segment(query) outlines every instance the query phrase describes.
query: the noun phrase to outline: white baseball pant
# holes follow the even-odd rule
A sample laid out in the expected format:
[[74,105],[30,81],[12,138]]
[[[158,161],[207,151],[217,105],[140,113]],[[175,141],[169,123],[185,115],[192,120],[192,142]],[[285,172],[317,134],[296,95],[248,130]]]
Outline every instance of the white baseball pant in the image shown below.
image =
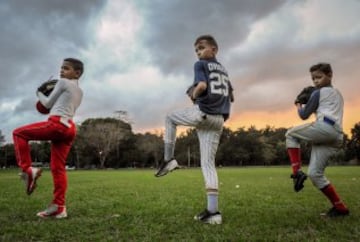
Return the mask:
[[312,147],[310,160],[308,170],[308,175],[315,187],[321,189],[325,187],[330,184],[329,180],[325,177],[324,172],[325,168],[328,166],[329,158],[338,152],[342,144],[343,140],[343,136],[342,132],[338,131],[335,127],[324,122],[320,120],[313,123],[306,124],[294,127],[288,130],[286,134],[286,144],[287,148],[300,148],[300,140],[312,142]]
[[206,190],[218,190],[218,178],[215,163],[215,158],[221,134],[223,129],[224,119],[222,115],[212,115],[204,113],[199,108],[197,104],[188,108],[177,110],[167,115],[165,126],[165,134],[164,138],[165,146],[168,144],[172,149],[169,156],[173,156],[175,146],[177,125],[182,125],[196,128],[200,145],[201,167],[205,183]]

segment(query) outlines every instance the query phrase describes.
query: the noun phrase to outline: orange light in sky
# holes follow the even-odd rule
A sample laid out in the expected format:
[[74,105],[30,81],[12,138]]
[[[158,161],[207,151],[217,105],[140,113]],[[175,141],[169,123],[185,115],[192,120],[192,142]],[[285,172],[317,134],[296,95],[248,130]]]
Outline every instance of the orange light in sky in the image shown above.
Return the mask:
[[[263,112],[265,111],[251,112],[251,111],[238,114],[233,114],[229,120],[227,121],[225,126],[233,130],[236,130],[241,127],[249,128],[250,126],[254,126],[258,129],[262,129],[268,126],[276,128],[288,128],[315,120],[314,116],[310,117],[309,119],[304,121],[300,119],[297,115],[296,109],[294,106],[293,108],[282,112]],[[356,123],[360,122],[360,101],[351,103],[345,105],[344,109],[343,128],[345,133],[349,135],[351,134],[350,132]]]

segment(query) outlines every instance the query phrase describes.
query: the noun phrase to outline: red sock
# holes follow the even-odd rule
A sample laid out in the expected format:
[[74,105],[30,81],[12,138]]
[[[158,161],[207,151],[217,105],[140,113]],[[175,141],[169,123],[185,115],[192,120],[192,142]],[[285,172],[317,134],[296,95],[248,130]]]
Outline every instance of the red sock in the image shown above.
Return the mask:
[[301,169],[301,153],[300,148],[288,148],[287,150],[290,160],[292,168],[292,169],[294,176],[297,172],[297,171]]
[[335,189],[333,185],[331,184],[329,184],[329,185],[322,189],[321,190],[330,201],[336,209],[341,210],[348,210],[345,205],[340,199],[340,198]]

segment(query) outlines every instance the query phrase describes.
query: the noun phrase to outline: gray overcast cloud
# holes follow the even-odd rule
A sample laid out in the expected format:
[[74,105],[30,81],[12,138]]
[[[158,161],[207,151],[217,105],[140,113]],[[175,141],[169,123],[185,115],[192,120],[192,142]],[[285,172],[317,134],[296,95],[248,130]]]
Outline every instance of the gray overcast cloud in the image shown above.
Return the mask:
[[282,127],[292,125],[297,118],[294,113],[293,100],[299,89],[311,83],[308,73],[309,66],[320,61],[331,62],[334,70],[334,85],[341,90],[345,98],[345,126],[349,127],[359,120],[360,104],[357,89],[360,70],[357,66],[360,61],[360,24],[358,17],[360,1],[322,0],[295,1],[275,0],[226,0],[222,1],[210,0],[132,0],[111,0],[107,1],[95,0],[74,1],[66,0],[14,0],[2,2],[0,6],[1,33],[0,42],[0,113],[1,131],[11,143],[11,131],[18,126],[47,118],[37,113],[34,107],[36,100],[35,90],[39,84],[51,76],[57,77],[62,59],[71,56],[81,58],[85,64],[85,72],[79,83],[84,91],[84,98],[75,118],[76,123],[92,117],[113,116],[116,110],[128,111],[135,132],[152,131],[162,129],[166,112],[190,104],[184,93],[193,78],[193,65],[196,60],[193,48],[194,39],[201,34],[213,34],[218,41],[220,47],[218,58],[228,70],[235,90],[236,101],[232,109],[232,115],[227,124],[233,127],[255,124],[261,125],[268,124]]

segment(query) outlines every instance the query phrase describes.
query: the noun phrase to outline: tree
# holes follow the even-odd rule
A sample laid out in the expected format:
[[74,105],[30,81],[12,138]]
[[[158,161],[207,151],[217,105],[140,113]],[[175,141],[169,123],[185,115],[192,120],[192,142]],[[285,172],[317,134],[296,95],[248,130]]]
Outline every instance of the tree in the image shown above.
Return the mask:
[[4,144],[5,140],[5,136],[3,135],[1,129],[0,132],[0,147]]
[[5,166],[6,168],[7,162],[7,151],[5,146],[2,145],[5,143],[5,137],[6,136],[2,135],[2,131],[0,129],[0,165],[1,167]]
[[17,166],[16,157],[15,159],[14,145],[12,144],[5,144],[5,145],[1,147],[1,157],[0,162],[1,166],[10,167]]
[[[81,125],[78,133],[77,147],[83,151],[90,151],[90,154],[97,156],[98,160],[100,164],[100,168],[105,168],[105,163],[111,151],[115,149],[122,140],[129,136],[132,132],[130,124],[120,120],[113,118],[93,118],[85,120]],[[87,154],[82,153],[84,157]]]
[[136,145],[138,152],[138,158],[141,163],[141,166],[144,167],[153,166],[157,167],[158,166],[158,162],[162,159],[163,149],[163,140],[162,135],[158,135],[149,133],[148,132],[144,134],[137,134],[136,137]]
[[346,147],[347,147],[346,156],[350,159],[356,158],[358,162],[360,159],[360,122],[357,122],[351,130],[351,137],[349,141],[347,142]]
[[182,133],[177,137],[175,149],[175,153],[178,163],[184,165],[193,166],[195,167],[200,166],[200,153],[199,142],[196,130],[195,128],[188,128]]

